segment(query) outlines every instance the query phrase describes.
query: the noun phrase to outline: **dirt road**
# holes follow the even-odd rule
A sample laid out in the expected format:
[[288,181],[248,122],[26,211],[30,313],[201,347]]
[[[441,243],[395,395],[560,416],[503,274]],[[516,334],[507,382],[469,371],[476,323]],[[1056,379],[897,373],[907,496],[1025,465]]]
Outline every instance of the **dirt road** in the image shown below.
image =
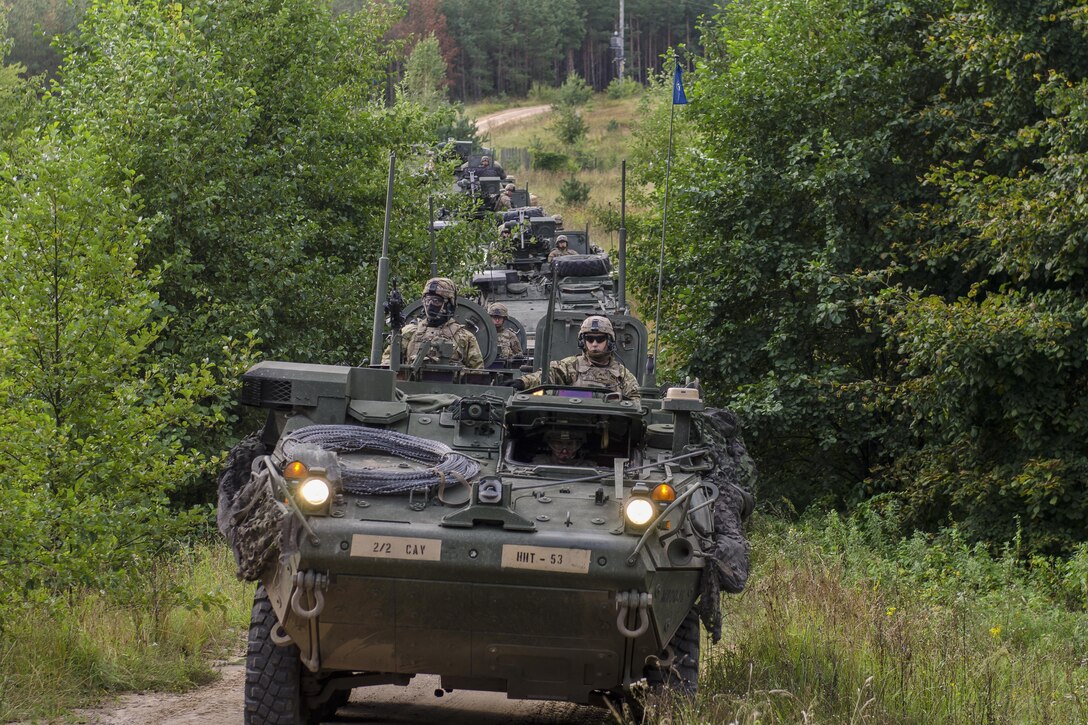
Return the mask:
[[[573,725],[602,725],[613,721],[607,711],[562,703],[507,700],[503,694],[456,691],[437,698],[434,693],[439,684],[438,677],[417,676],[408,687],[385,686],[355,689],[351,700],[330,723],[366,723],[370,725],[429,725],[437,722],[446,725],[546,725],[562,723]],[[157,693],[126,695],[110,706],[76,713],[73,721],[98,725],[243,725],[242,707],[245,670],[244,663],[232,662],[220,666],[222,678],[217,682],[188,693],[170,694]]]
[[521,121],[546,112],[551,109],[551,105],[540,105],[538,106],[526,107],[506,110],[480,117],[476,120],[477,132],[483,134],[502,126]]

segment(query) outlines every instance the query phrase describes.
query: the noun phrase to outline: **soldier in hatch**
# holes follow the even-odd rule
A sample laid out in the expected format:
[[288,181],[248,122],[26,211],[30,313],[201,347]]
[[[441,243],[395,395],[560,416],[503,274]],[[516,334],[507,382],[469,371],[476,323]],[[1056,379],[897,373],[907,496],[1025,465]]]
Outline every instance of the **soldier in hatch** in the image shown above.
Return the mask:
[[[472,333],[454,319],[457,293],[455,284],[448,278],[437,277],[428,280],[424,286],[422,299],[424,316],[405,325],[401,331],[402,362],[412,364],[422,350],[428,362],[439,363],[440,359],[429,343],[451,342],[453,346],[453,353],[448,362],[459,363],[468,368],[484,368],[484,360],[478,342]],[[388,365],[391,359],[391,351],[388,346],[383,354],[382,363]]]
[[[583,353],[550,363],[550,384],[578,386],[603,386],[629,399],[640,399],[640,394],[637,379],[613,353],[615,346],[615,334],[611,321],[603,316],[590,316],[581,324],[578,337],[578,344]],[[506,383],[511,387],[520,390],[541,385],[542,373],[538,371]]]
[[506,184],[503,190],[496,201],[496,206],[498,210],[509,210],[513,208],[512,195],[515,190],[515,184]]
[[593,465],[581,455],[581,449],[586,439],[584,432],[567,430],[551,429],[545,434],[544,439],[550,449],[550,453],[542,453],[534,456],[531,463],[545,465],[578,466],[586,466]]
[[503,329],[509,314],[507,306],[497,302],[491,304],[488,308],[488,313],[496,328],[497,336],[498,357],[502,359],[508,359],[522,355],[522,349],[516,333],[509,329]]
[[501,179],[506,179],[506,173],[500,165],[496,164],[492,164],[490,157],[485,155],[481,157],[480,164],[477,170],[478,176],[496,176]]
[[555,240],[555,248],[549,252],[547,260],[549,263],[553,262],[556,258],[564,256],[576,255],[578,253],[568,247],[568,238],[564,235],[559,235]]

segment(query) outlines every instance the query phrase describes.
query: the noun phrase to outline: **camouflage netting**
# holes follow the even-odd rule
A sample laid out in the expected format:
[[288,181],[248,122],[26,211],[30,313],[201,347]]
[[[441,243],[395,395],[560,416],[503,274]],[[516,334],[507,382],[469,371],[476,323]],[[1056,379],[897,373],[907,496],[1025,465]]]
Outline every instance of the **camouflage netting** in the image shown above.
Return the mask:
[[738,419],[733,412],[725,409],[708,408],[705,412],[694,414],[693,420],[715,463],[715,467],[708,480],[719,488],[719,496],[713,504],[714,542],[703,573],[700,597],[695,608],[713,641],[718,642],[721,636],[720,600],[722,591],[735,594],[742,591],[747,581],[749,569],[749,546],[743,530],[743,523],[749,516],[754,506],[753,490],[756,478],[755,466],[744,444]]
[[255,434],[244,439],[232,449],[218,480],[218,504],[217,525],[232,547],[238,568],[237,575],[240,580],[256,581],[265,568],[275,560],[283,548],[282,541],[295,542],[297,523],[292,517],[286,517],[284,508],[275,500],[267,472],[262,473],[262,460],[268,449]]

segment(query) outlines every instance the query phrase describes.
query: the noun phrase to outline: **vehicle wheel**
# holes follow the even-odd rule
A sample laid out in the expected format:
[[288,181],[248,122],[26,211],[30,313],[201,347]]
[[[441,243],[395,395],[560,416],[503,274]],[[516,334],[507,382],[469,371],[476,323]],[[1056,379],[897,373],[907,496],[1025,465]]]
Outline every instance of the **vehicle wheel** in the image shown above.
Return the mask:
[[593,255],[572,255],[564,257],[557,257],[552,263],[552,268],[559,277],[580,277],[601,276],[609,274],[612,266],[606,257]]
[[259,585],[255,594],[248,639],[244,701],[244,725],[317,725],[321,717],[330,715],[341,704],[338,692],[325,707],[315,710],[308,707],[303,691],[303,670],[297,645],[277,646],[270,637],[271,630],[278,625],[278,620],[263,585]]
[[[697,693],[700,649],[700,621],[697,613],[693,608],[686,616],[670,642],[673,658],[671,666],[646,665],[644,672],[650,692],[657,694],[664,694],[669,691],[674,691],[692,699]],[[661,659],[667,659],[669,652],[662,652]]]

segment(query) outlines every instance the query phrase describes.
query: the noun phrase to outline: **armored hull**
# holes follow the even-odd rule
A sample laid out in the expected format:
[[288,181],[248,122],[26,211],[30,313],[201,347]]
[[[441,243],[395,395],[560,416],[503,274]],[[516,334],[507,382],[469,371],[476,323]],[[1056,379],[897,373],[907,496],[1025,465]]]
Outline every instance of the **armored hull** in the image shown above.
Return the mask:
[[[280,720],[252,714],[248,722],[308,722],[340,693],[368,683],[406,683],[414,674],[440,675],[443,688],[500,691],[511,697],[589,703],[623,695],[652,668],[671,665],[670,644],[698,597],[712,526],[709,508],[715,494],[704,478],[712,464],[690,438],[689,416],[702,405],[690,397],[639,402],[602,391],[549,386],[517,394],[507,387],[396,380],[393,371],[263,362],[245,376],[245,402],[270,409],[266,452],[252,456],[250,479],[234,499],[234,511],[271,510],[265,532],[235,530],[236,551],[258,551],[254,566],[274,617],[250,639],[272,681],[283,676],[267,641],[289,652],[287,676],[299,679],[296,719]],[[577,466],[541,462],[543,436],[555,429],[584,431],[588,446]],[[281,692],[247,688],[247,712],[254,713]],[[462,472],[440,473],[437,485],[423,481],[401,486],[400,477],[430,476],[453,460]],[[311,499],[306,486],[315,479],[328,486],[325,500]],[[268,541],[273,527],[273,547],[245,546],[245,536]],[[635,499],[648,514],[632,518],[629,507]],[[434,461],[418,451],[437,446]]]

